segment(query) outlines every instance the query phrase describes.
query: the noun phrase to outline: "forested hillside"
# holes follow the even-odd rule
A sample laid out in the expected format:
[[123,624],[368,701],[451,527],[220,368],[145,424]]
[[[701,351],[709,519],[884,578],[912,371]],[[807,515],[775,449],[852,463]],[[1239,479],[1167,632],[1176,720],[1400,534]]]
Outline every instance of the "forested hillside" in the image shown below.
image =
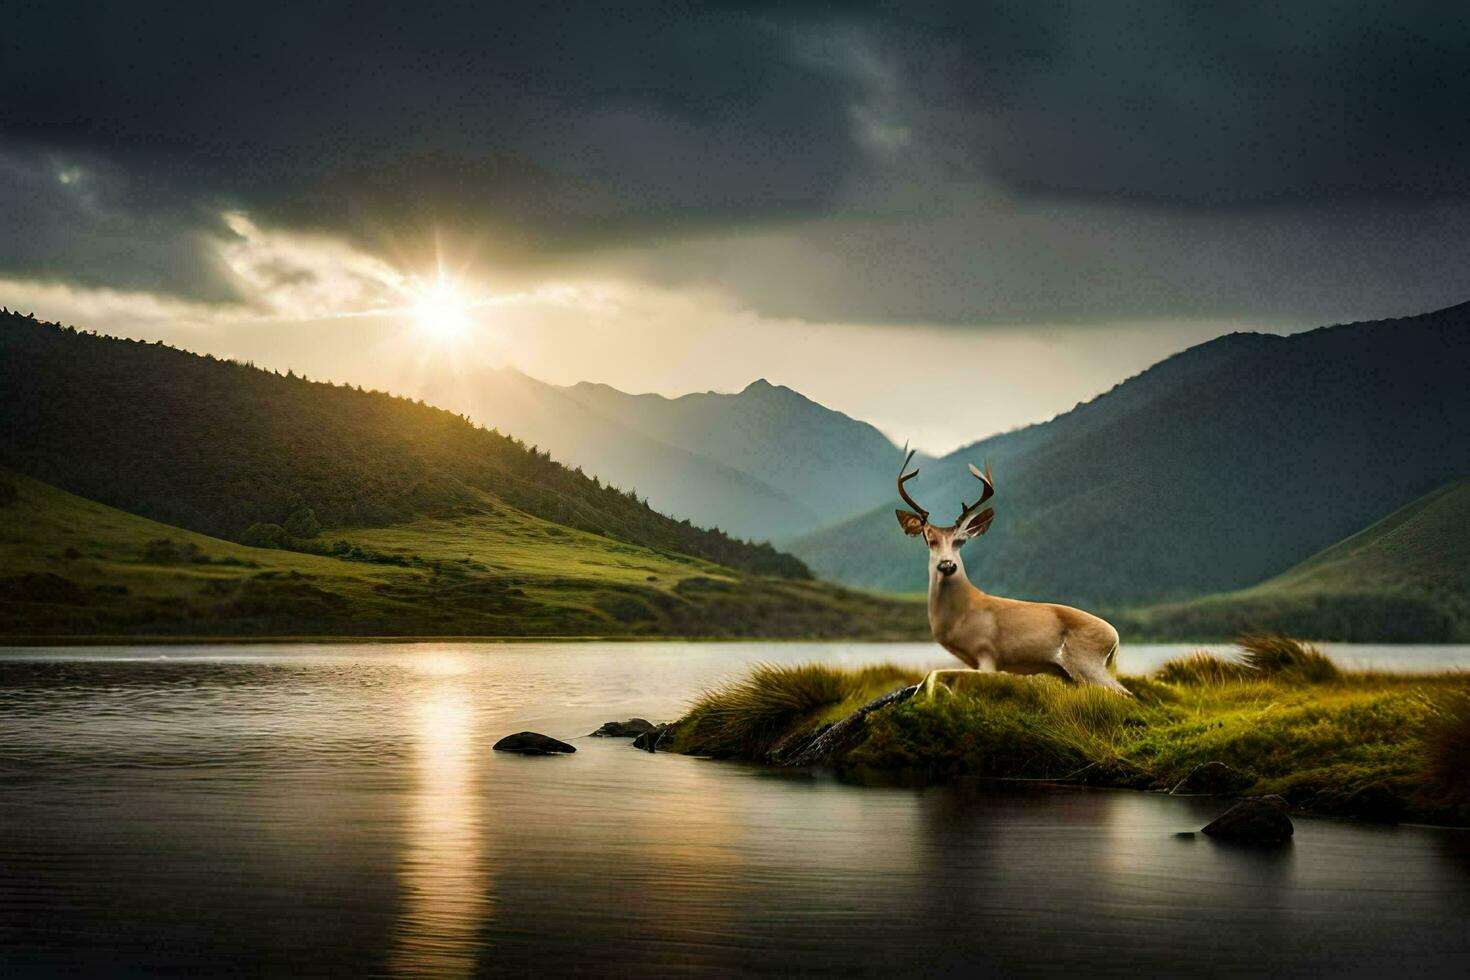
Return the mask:
[[[990,462],[996,484],[996,517],[989,534],[966,548],[965,561],[975,583],[998,594],[1084,603],[1149,603],[1247,587],[1274,576],[1421,495],[1470,471],[1470,304],[1421,316],[1332,327],[1286,337],[1239,334],[1226,336],[1180,354],[1048,423],[987,439],[925,467],[910,489],[942,521],[953,520],[956,502],[976,493],[965,464]],[[908,591],[924,588],[924,550],[902,534],[888,505],[792,546],[818,574],[865,586]]]
[[458,415],[383,393],[321,383],[157,345],[100,336],[10,313],[0,315],[0,464],[95,500],[172,525],[235,540],[268,541],[285,527],[292,533],[343,526],[382,526],[472,505],[483,491],[529,514],[558,524],[755,573],[802,579],[810,574],[800,562],[765,545],[754,545],[667,518],[636,498],[537,454],[511,436],[478,427]]

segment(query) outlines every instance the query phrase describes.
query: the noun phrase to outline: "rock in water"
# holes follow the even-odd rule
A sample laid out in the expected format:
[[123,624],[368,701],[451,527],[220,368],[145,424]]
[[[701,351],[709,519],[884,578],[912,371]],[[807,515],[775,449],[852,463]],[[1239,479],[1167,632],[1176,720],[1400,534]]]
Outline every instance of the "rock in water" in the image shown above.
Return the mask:
[[625,721],[610,721],[605,723],[590,735],[604,737],[623,737],[636,738],[658,727],[643,718],[632,718]]
[[633,746],[651,753],[655,753],[657,745],[667,729],[667,724],[653,727],[634,738]]
[[575,753],[577,748],[569,744],[543,734],[526,731],[506,736],[494,744],[493,750],[530,755],[544,755],[558,753]]
[[1204,833],[1220,839],[1246,843],[1275,844],[1283,843],[1292,837],[1294,828],[1283,803],[1271,798],[1247,799],[1235,805],[1202,829]]

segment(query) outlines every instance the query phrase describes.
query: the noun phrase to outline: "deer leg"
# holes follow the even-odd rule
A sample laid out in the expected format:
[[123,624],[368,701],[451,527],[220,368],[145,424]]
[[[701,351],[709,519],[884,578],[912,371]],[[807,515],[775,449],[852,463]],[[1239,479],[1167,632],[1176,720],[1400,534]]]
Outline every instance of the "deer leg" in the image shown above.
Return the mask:
[[1107,667],[1108,653],[1094,654],[1090,651],[1079,654],[1070,649],[1064,641],[1058,657],[1058,661],[1071,679],[1077,684],[1089,684],[1101,687],[1126,697],[1133,696],[1112,674]]

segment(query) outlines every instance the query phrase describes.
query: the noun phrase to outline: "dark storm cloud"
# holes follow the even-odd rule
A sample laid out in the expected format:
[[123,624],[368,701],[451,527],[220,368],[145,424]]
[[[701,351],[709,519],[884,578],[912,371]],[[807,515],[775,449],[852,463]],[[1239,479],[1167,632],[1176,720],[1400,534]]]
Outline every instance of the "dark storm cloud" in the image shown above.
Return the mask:
[[841,83],[785,55],[778,36],[764,19],[721,9],[695,13],[683,4],[622,9],[574,3],[557,12],[533,5],[252,4],[83,9],[64,17],[47,5],[19,18],[25,45],[0,62],[5,137],[56,152],[91,151],[174,186],[180,196],[254,209],[282,220],[370,234],[380,229],[491,221],[505,242],[533,247],[577,245],[630,233],[818,211],[831,199],[850,159]]
[[101,161],[75,154],[63,161],[44,154],[0,148],[0,274],[69,282],[84,286],[184,295],[210,301],[233,301],[242,299],[204,237],[227,233],[217,215],[195,207],[168,190],[150,190]]
[[1174,205],[1205,206],[1334,201],[1363,196],[1429,198],[1470,193],[1470,169],[1463,164],[1470,145],[1470,7],[1443,2],[1099,3],[956,4],[894,31],[896,54],[910,69],[917,96],[954,114],[947,131],[989,176],[1017,189],[1070,195],[1143,199]]
[[951,190],[946,208],[911,213],[900,223],[886,216],[807,222],[779,234],[673,243],[627,251],[621,258],[631,275],[671,286],[697,285],[732,292],[766,315],[816,321],[952,325],[1064,323],[1150,319],[1288,320],[1300,326],[1401,315],[1454,305],[1470,295],[1470,202],[1449,200],[1422,204],[1366,201],[1319,209],[1232,212],[1146,208],[1133,203],[1000,202]]
[[[5,23],[12,40],[0,62],[0,151],[52,167],[114,168],[113,197],[92,199],[113,224],[76,209],[72,185],[17,190],[17,177],[0,186],[0,266],[64,278],[109,277],[215,298],[229,287],[167,240],[207,230],[219,208],[244,207],[260,220],[350,235],[374,248],[440,227],[476,232],[501,262],[751,225],[814,221],[855,207],[853,185],[902,202],[906,185],[935,200],[979,185],[1063,211],[1067,205],[1146,208],[1123,254],[1169,251],[1190,236],[1177,222],[1151,239],[1156,213],[1206,211],[1202,234],[1222,226],[1220,213],[1289,207],[1306,240],[1334,209],[1399,200],[1412,204],[1469,197],[1470,19],[1458,5],[1397,3],[1122,4],[1021,2],[848,6],[661,3],[632,5],[320,4],[10,6]],[[1044,316],[1049,289],[1069,308],[1089,308],[1086,282],[1052,283],[1054,252],[1041,248],[1034,267],[1009,252],[1005,275],[1039,283],[1022,305]],[[905,313],[963,319],[986,296],[953,290],[932,302],[900,296],[890,305]],[[1133,308],[1142,294],[1115,278],[1097,296],[1099,313]],[[111,245],[129,214],[151,231],[130,258]],[[904,208],[891,204],[884,220],[902,237]],[[872,254],[882,237],[841,249]],[[1148,301],[1176,313],[1167,289]],[[871,315],[894,315],[877,295]],[[837,283],[834,296],[864,296]]]

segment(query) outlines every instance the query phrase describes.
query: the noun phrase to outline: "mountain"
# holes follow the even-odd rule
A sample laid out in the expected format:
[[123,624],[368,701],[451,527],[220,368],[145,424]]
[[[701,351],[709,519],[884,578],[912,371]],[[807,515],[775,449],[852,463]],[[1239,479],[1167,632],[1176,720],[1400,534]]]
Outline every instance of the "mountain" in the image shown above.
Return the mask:
[[663,516],[630,495],[599,484],[504,435],[479,428],[459,415],[382,393],[320,383],[153,344],[103,337],[6,313],[0,317],[0,464],[92,500],[171,525],[229,539],[271,539],[293,520],[327,527],[378,527],[482,505],[484,495],[546,521],[664,552],[694,556],[747,572],[799,578],[810,577],[799,561],[766,545],[752,545]]
[[926,630],[922,605],[887,600],[817,582],[744,575],[724,567],[552,524],[479,493],[455,512],[385,527],[340,529],[316,553],[249,546],[166,525],[85,499],[15,473],[0,470],[0,637],[479,636],[585,636],[612,635],[914,638]]
[[546,384],[509,369],[482,371],[459,388],[464,394],[435,393],[453,409],[550,451],[557,460],[580,468],[616,486],[637,489],[657,510],[757,540],[784,541],[871,507],[888,498],[889,476],[899,462],[899,450],[873,426],[824,407],[788,388],[758,380],[737,394],[697,393],[671,398],[653,394],[631,395],[605,385],[586,383],[563,387]]
[[1226,637],[1245,631],[1272,630],[1330,641],[1470,642],[1470,480],[1460,480],[1431,492],[1273,579],[1248,589],[1143,610],[1115,621],[1122,627],[1131,620],[1140,632],[1171,636]]
[[873,426],[827,408],[789,388],[758,379],[737,394],[697,393],[669,399],[656,395],[629,395],[605,385],[581,383],[568,390],[570,397],[597,412],[672,445],[697,452],[743,472],[776,489],[810,513],[818,527],[888,499],[888,475],[896,470],[901,456],[894,444]]
[[[1047,423],[989,438],[925,466],[910,490],[943,521],[953,520],[956,502],[977,492],[964,464],[989,462],[995,479],[997,516],[989,534],[968,546],[965,559],[973,581],[988,591],[1024,598],[1103,604],[1149,603],[1244,588],[1278,574],[1397,507],[1470,471],[1470,304],[1414,317],[1328,327],[1286,337],[1234,333],[1183,352]],[[790,544],[818,574],[869,587],[906,591],[924,589],[924,550],[897,528],[891,503]]]
[[452,409],[550,452],[553,458],[569,466],[576,466],[613,486],[638,491],[658,511],[757,540],[777,540],[817,526],[817,520],[802,505],[750,475],[707,456],[670,444],[590,408],[572,396],[572,390],[548,384],[511,369],[477,371],[456,395],[442,392],[435,397]]

